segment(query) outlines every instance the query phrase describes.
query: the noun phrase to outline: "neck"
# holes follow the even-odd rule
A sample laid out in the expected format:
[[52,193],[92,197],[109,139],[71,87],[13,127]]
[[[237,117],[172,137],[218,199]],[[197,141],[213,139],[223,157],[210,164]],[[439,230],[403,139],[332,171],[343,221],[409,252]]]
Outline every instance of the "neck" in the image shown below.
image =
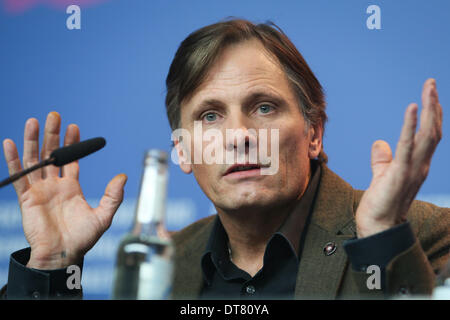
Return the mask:
[[273,208],[269,209],[265,208],[251,209],[241,213],[237,212],[231,213],[219,210],[218,214],[227,233],[233,252],[237,252],[241,249],[250,253],[264,250],[265,245],[270,238],[279,228],[286,218],[292,208],[285,206],[282,208]]
[[228,236],[229,241],[230,257],[236,266],[253,276],[263,267],[263,259],[266,246],[270,238],[279,228],[289,213],[285,206],[284,210],[258,211],[246,212],[240,215],[235,212],[231,214],[221,211],[218,212],[219,216]]

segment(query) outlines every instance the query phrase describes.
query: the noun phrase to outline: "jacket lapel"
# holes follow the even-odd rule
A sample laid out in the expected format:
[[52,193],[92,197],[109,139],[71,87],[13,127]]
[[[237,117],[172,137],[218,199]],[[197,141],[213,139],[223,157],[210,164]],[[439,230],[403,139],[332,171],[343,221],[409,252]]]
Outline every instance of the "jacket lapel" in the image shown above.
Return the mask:
[[[322,174],[309,224],[306,230],[306,236],[301,255],[298,275],[296,284],[295,297],[305,299],[311,298],[330,299],[336,299],[341,281],[348,263],[346,254],[343,248],[343,242],[354,237],[355,233],[353,198],[353,188],[322,164]],[[324,249],[329,243],[328,256]]]
[[[177,252],[175,258],[175,268],[174,285],[172,293],[172,299],[197,299],[199,296],[202,288],[203,280],[201,264],[201,259],[206,247],[213,226],[214,216],[212,216],[205,219],[206,220],[206,224],[194,232],[192,234],[189,229],[184,232],[188,234],[177,234],[174,238]],[[183,237],[189,234],[187,242]]]

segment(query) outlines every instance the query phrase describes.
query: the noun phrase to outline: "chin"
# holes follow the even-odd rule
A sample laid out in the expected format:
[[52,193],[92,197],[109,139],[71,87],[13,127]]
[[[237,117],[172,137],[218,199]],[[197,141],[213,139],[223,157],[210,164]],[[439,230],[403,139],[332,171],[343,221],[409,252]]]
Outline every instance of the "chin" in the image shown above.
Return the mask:
[[233,194],[228,194],[222,206],[224,210],[240,210],[248,208],[266,207],[269,205],[273,205],[278,200],[277,197],[267,195],[267,192],[257,191],[251,191],[247,190],[239,194],[235,191],[233,191]]

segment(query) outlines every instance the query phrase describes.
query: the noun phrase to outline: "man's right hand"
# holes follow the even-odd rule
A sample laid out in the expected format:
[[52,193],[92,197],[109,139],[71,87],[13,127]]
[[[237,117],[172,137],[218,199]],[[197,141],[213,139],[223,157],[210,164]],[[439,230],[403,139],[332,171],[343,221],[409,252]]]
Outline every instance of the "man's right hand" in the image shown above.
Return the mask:
[[[80,262],[87,251],[91,249],[101,236],[110,226],[114,215],[123,199],[123,189],[127,179],[127,175],[119,174],[110,181],[97,209],[90,207],[84,197],[78,180],[79,172],[78,162],[73,162],[60,169],[52,165],[35,171],[20,179],[14,183],[22,215],[22,220],[25,236],[31,248],[31,254],[27,267],[44,270],[58,269]],[[61,120],[59,114],[52,111],[47,117],[44,133],[44,141],[39,159],[39,122],[33,118],[27,120],[25,127],[23,161],[24,168],[28,168],[49,157],[52,151],[60,147],[60,132]],[[23,170],[15,143],[9,139],[4,139],[3,144],[4,152],[10,175]],[[78,126],[71,124],[67,128],[64,140],[64,146],[76,143],[81,139]]]

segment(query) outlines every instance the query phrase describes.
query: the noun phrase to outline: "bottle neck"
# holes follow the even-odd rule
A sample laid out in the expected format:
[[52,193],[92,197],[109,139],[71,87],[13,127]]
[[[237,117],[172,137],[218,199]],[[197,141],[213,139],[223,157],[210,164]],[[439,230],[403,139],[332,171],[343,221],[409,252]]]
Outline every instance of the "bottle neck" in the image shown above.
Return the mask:
[[163,162],[153,158],[145,158],[144,170],[142,176],[140,191],[136,207],[135,221],[132,233],[137,235],[156,236],[158,235],[158,230],[162,228],[164,229],[166,194],[167,194],[167,183],[168,177],[167,162]]

